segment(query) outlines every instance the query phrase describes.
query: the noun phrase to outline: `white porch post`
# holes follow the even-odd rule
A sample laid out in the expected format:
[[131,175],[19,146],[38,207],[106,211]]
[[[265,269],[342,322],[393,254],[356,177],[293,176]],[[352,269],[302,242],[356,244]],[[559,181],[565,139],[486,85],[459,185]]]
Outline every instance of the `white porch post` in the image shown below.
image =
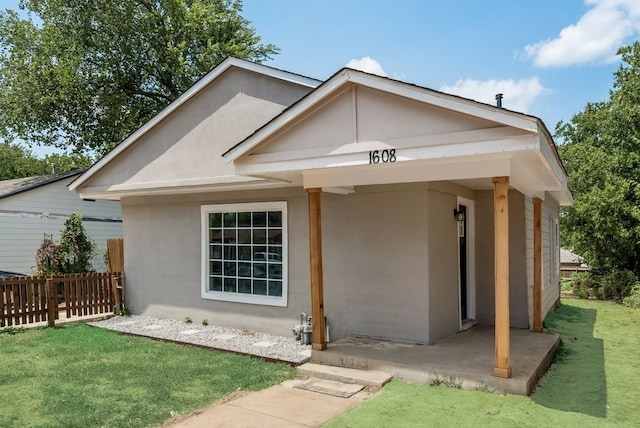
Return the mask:
[[323,350],[327,349],[325,333],[324,303],[323,288],[322,234],[321,225],[322,221],[321,208],[321,188],[307,188],[308,196],[309,226],[310,262],[311,289],[312,309],[312,350]]
[[506,378],[511,377],[510,355],[510,325],[509,302],[509,224],[508,197],[509,177],[493,177],[494,191],[494,242],[495,270],[495,366],[493,372],[495,376]]

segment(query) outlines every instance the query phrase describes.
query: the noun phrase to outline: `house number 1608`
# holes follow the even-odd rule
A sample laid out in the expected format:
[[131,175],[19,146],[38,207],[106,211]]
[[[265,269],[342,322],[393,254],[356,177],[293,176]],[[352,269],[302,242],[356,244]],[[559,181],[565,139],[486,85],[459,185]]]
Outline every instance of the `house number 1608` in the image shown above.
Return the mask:
[[396,149],[388,149],[390,150],[385,149],[386,150],[377,150],[369,152],[369,164],[377,164],[381,162],[384,163],[392,163],[396,161]]

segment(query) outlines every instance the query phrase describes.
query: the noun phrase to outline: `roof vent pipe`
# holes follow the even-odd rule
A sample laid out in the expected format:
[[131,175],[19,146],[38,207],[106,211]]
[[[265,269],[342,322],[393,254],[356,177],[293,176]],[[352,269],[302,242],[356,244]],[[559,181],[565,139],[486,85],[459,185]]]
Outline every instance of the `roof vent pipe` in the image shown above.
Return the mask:
[[502,104],[503,94],[501,93],[495,94],[496,104],[498,108],[502,108]]

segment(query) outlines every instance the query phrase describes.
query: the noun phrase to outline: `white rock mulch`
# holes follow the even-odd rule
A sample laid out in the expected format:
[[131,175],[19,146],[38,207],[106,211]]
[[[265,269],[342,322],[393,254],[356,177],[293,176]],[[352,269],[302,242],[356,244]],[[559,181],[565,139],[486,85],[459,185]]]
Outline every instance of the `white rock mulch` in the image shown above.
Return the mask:
[[231,328],[208,325],[198,325],[176,320],[159,319],[136,315],[129,316],[117,316],[104,320],[87,323],[93,326],[130,334],[207,347],[214,349],[231,351],[296,364],[301,364],[309,360],[311,355],[311,345],[305,345],[291,337],[283,337]]

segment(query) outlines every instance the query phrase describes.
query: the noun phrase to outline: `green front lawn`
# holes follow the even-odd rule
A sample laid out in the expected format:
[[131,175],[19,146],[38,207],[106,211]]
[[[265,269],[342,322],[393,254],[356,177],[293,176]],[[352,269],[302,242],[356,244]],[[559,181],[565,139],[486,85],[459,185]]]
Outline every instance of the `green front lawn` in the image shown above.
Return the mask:
[[563,299],[563,305],[544,320],[548,329],[561,334],[562,342],[556,361],[532,397],[493,394],[480,391],[468,391],[412,384],[396,381],[387,386],[374,398],[328,424],[327,427],[532,427],[595,427],[610,426],[637,427],[640,423],[640,311],[607,302],[567,299]]
[[76,324],[54,329],[26,329],[13,334],[13,330],[0,331],[0,427],[137,427],[158,426],[169,418],[182,416],[203,408],[229,394],[239,390],[260,390],[295,375],[295,371],[286,365],[269,363],[246,357],[120,335],[114,332]]

